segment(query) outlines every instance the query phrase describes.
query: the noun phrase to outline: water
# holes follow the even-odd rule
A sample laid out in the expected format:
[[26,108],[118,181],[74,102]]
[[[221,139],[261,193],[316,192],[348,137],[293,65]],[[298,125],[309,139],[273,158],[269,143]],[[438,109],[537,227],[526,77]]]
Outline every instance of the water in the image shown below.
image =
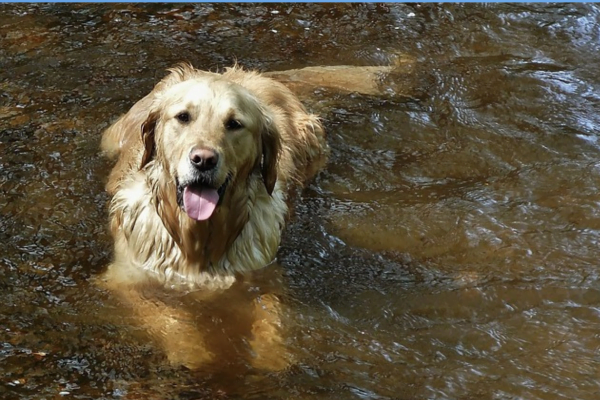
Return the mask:
[[[66,398],[197,399],[227,398],[452,399],[458,398],[595,399],[600,393],[600,298],[598,266],[600,159],[598,137],[600,9],[594,4],[344,5],[287,4],[283,5],[14,5],[0,5],[0,309],[0,397],[10,399]],[[99,133],[151,88],[169,66],[185,59],[204,69],[217,69],[238,60],[243,66],[267,71],[323,65],[388,65],[402,54],[416,61],[399,79],[405,94],[389,85],[382,96],[358,96],[317,89],[307,104],[324,118],[333,154],[325,170],[300,193],[275,266],[257,275],[282,275],[286,345],[297,361],[287,371],[271,373],[228,363],[201,372],[172,367],[116,299],[90,283],[109,263],[111,247],[103,186],[109,165],[98,155]]]

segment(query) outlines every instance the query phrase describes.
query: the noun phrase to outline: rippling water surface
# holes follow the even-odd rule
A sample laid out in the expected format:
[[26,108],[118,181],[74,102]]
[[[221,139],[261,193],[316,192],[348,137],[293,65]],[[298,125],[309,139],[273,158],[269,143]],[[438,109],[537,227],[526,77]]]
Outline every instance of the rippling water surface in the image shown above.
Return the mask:
[[[0,398],[156,399],[251,398],[344,399],[597,399],[600,394],[600,288],[598,239],[600,235],[600,115],[600,8],[595,4],[339,5],[293,4],[282,5],[32,5],[0,5]],[[106,228],[106,200],[103,185],[109,166],[98,154],[99,134],[113,119],[147,93],[168,67],[184,59],[212,71],[235,62],[264,71],[323,65],[388,65],[401,56],[414,60],[410,70],[400,71],[403,91],[384,87],[381,97],[337,93],[316,88],[308,107],[323,116],[332,152],[327,168],[300,194],[274,269],[283,276],[286,344],[296,360],[290,368],[277,374],[246,368],[194,371],[171,366],[115,299],[90,283],[110,261],[111,241]]]

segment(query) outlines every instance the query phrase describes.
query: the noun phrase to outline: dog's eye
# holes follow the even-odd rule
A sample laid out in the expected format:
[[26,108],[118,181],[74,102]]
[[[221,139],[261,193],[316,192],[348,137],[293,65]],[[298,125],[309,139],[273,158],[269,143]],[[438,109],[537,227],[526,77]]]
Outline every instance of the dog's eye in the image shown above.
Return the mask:
[[237,130],[242,128],[243,126],[239,121],[232,118],[233,119],[229,119],[225,124],[225,128],[228,130]]
[[185,123],[189,122],[190,120],[190,115],[189,113],[184,111],[176,115],[176,117],[180,122]]

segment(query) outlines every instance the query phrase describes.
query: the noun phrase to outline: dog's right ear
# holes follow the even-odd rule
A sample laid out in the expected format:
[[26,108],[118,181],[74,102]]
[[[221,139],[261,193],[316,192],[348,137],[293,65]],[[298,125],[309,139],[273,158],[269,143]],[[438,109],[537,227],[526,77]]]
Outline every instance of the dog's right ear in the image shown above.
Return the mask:
[[144,168],[151,160],[155,158],[155,130],[158,119],[158,113],[154,112],[150,112],[146,120],[142,123],[141,130],[141,137],[144,148],[140,166],[140,170]]

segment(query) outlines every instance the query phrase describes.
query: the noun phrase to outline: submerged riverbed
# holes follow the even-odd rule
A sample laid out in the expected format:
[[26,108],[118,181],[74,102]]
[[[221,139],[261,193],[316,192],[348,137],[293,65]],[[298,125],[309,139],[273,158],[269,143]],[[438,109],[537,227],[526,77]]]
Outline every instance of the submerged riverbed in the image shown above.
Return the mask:
[[[600,146],[598,141],[600,90],[600,8],[593,4],[385,4],[199,4],[195,5],[0,4],[0,398],[155,399],[253,398],[264,399],[513,399],[597,399],[600,392],[600,288],[598,239],[600,235]],[[384,81],[381,95],[348,94],[316,87],[307,99],[309,110],[322,116],[332,150],[328,165],[299,195],[275,265],[265,272],[283,276],[286,343],[296,362],[287,370],[276,373],[227,366],[197,372],[171,366],[113,297],[89,282],[103,271],[112,256],[103,186],[110,166],[98,153],[100,132],[150,90],[170,66],[185,59],[201,69],[216,70],[238,62],[247,68],[269,71],[325,65],[395,65],[402,56],[413,61],[394,83]]]

